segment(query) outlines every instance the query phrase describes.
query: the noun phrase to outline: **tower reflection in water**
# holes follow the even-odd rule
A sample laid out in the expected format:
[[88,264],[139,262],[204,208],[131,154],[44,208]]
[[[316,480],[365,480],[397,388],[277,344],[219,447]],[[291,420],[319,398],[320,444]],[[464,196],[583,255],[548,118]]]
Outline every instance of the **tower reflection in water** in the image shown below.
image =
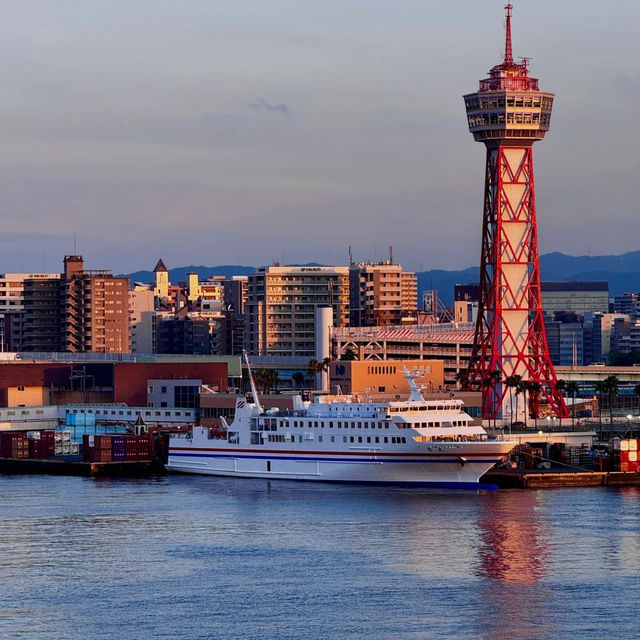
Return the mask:
[[549,559],[548,533],[538,515],[543,509],[544,493],[531,491],[513,492],[505,491],[486,496],[484,504],[484,515],[478,519],[480,544],[477,571],[479,577],[484,578],[481,588],[483,601],[494,611],[490,621],[478,621],[484,629],[483,637],[490,639],[525,638],[532,640],[553,637],[554,627],[547,621],[555,619],[550,610],[551,604],[546,586],[543,581]]

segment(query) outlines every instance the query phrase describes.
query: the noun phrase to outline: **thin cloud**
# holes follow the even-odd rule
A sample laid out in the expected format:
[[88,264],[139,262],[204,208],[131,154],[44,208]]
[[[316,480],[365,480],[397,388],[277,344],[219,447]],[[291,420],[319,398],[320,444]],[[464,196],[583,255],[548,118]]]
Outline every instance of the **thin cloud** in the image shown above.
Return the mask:
[[253,102],[248,103],[248,107],[253,110],[258,110],[274,112],[278,112],[283,114],[289,116],[291,112],[287,104],[283,103],[279,104],[273,104],[266,101],[261,98]]

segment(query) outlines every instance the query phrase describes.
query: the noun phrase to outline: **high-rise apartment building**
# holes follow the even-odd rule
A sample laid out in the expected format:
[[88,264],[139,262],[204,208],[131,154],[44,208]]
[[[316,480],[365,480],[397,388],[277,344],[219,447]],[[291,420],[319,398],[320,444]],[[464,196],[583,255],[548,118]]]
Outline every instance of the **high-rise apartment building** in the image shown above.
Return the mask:
[[3,334],[8,348],[13,351],[42,352],[70,351],[129,352],[128,278],[116,278],[110,272],[85,270],[82,256],[65,256],[63,274],[17,274],[20,278],[13,277],[8,299],[14,312],[7,314],[8,323]]
[[[37,325],[45,334],[57,333],[59,323],[59,286],[60,278],[59,274],[9,273],[0,275],[0,351],[15,350],[18,345],[22,345],[23,333],[27,324],[32,327]],[[37,313],[42,310],[42,306],[49,307],[49,301],[53,301],[53,317],[49,308],[44,316]],[[39,342],[32,350],[41,350]],[[25,303],[28,307],[28,313],[25,312]]]
[[247,321],[246,344],[250,353],[254,355],[298,356],[313,357],[315,353],[315,314],[318,306],[333,306],[334,326],[347,326],[349,322],[349,267],[304,266],[300,267],[276,265],[262,268],[248,277],[248,289],[245,309]]
[[64,351],[79,352],[89,351],[110,353],[130,351],[128,289],[129,291],[129,278],[115,277],[107,270],[85,270],[82,256],[64,256],[63,299],[64,313],[62,342]]
[[51,274],[47,276],[37,276],[24,280],[24,308],[20,316],[19,323],[12,337],[12,345],[16,350],[32,352],[53,352],[63,350],[62,337],[63,315],[62,280],[59,274]]
[[403,319],[414,318],[417,312],[417,276],[413,273],[403,271],[401,264],[384,263],[354,263],[349,268],[350,290],[350,325],[355,326],[386,326],[403,324]]

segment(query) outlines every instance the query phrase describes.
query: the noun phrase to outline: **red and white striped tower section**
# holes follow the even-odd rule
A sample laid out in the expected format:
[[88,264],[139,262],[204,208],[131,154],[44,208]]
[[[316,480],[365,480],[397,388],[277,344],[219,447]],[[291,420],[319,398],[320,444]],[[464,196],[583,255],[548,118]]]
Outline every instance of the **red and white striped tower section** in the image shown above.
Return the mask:
[[[504,61],[490,70],[488,79],[480,80],[478,92],[464,96],[469,126],[475,140],[486,145],[486,168],[478,319],[466,386],[483,388],[483,419],[517,421],[523,418],[527,399],[529,415],[538,416],[540,401],[546,401],[551,412],[563,417],[568,414],[561,392],[556,387],[556,375],[549,355],[542,311],[532,148],[534,142],[543,138],[549,127],[554,94],[540,91],[537,79],[529,76],[528,59],[513,62],[511,31],[512,4],[506,4],[506,39]],[[529,391],[516,392],[514,375],[528,384]]]

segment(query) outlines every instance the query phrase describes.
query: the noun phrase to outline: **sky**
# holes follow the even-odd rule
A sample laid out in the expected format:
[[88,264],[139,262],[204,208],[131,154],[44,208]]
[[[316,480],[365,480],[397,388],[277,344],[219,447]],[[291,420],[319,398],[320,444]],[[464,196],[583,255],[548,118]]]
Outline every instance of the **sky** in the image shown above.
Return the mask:
[[[504,40],[503,0],[93,0],[0,0],[0,272],[59,271],[64,253],[82,253],[89,268],[109,268],[117,273],[153,268],[159,256],[170,267],[193,264],[346,263],[349,245],[357,260],[383,259],[392,244],[395,258],[408,269],[463,268],[479,263],[485,148],[468,133],[462,97],[501,59]],[[635,0],[514,0],[513,30],[514,56],[530,56],[532,76],[540,78],[540,89],[557,93],[549,134],[534,147],[540,252],[561,251],[575,255],[617,253],[638,249],[640,185],[640,73],[640,4]]]

